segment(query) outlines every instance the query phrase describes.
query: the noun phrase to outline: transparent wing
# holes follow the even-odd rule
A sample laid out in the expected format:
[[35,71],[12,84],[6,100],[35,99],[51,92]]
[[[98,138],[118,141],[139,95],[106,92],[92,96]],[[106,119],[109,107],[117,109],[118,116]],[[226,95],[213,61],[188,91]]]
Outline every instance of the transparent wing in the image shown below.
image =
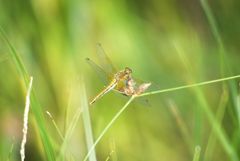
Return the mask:
[[132,77],[135,81],[137,86],[143,85],[144,84],[151,83],[151,85],[147,88],[145,92],[147,92],[148,90],[148,92],[157,90],[161,89],[161,86],[160,85],[155,83],[151,81],[142,80],[138,78],[134,77]]
[[108,74],[110,73],[108,73],[99,66],[89,58],[86,58],[87,63],[91,66],[91,67],[97,74],[102,81],[106,84],[110,81],[108,80],[111,80],[111,76]]
[[97,55],[99,62],[100,65],[105,72],[110,75],[114,75],[117,71],[115,67],[113,65],[111,61],[107,55],[106,54],[100,43],[99,42],[96,46],[97,50]]
[[[146,107],[151,107],[151,104],[148,99],[147,99],[143,97],[139,97],[141,98],[134,99],[133,103],[136,105],[140,105]],[[115,94],[119,97],[120,97],[125,100],[125,99],[129,99],[129,96],[123,95],[125,94],[118,92],[120,91],[114,90],[113,89],[114,93]]]

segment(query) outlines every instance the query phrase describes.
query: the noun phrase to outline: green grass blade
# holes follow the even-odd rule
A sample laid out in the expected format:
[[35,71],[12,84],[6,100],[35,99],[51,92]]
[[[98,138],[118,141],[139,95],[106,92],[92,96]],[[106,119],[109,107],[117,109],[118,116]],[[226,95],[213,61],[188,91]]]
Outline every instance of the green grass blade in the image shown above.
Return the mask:
[[[197,108],[194,108],[193,111],[194,119],[193,123],[194,129],[194,145],[198,145],[201,144],[202,140],[202,136],[201,134],[203,131],[203,115],[202,110],[200,107],[203,105],[208,105],[208,103],[202,102],[201,102],[199,98],[204,96],[202,95],[204,95],[202,91],[199,87],[199,86],[194,87],[196,88],[192,88],[192,90],[195,95],[194,95],[198,101],[197,102]],[[193,68],[191,64],[187,58],[185,53],[180,46],[175,43],[174,44],[175,48],[177,52],[176,52],[184,66],[189,76],[187,78],[187,82],[195,82],[194,73]],[[208,107],[206,108],[211,108],[209,107]]]
[[[88,100],[86,94],[85,86],[83,80],[81,83],[81,93],[80,98],[82,99],[81,104],[82,109],[83,107],[83,114],[82,119],[83,117],[83,122],[85,134],[87,145],[88,150],[89,152],[94,143],[94,139],[93,138],[91,122],[90,117],[89,111]],[[93,150],[90,154],[89,159],[91,161],[97,161],[96,157],[96,153],[94,149]]]
[[132,101],[134,100],[135,96],[132,96],[128,101],[119,111],[112,119],[103,130],[92,146],[88,152],[84,159],[84,161],[88,161],[87,160],[91,154],[94,150],[96,146],[105,134],[110,128],[113,124],[125,110]]
[[236,107],[238,107],[236,109],[238,118],[238,122],[240,126],[240,94],[238,94],[235,98],[237,103]]
[[69,126],[66,132],[63,143],[62,143],[59,154],[57,158],[57,160],[62,160],[65,156],[66,149],[69,142],[73,133],[75,128],[76,128],[77,124],[77,123],[79,120],[80,116],[82,113],[82,112],[81,108],[78,108],[69,124]]
[[14,47],[10,42],[7,37],[6,33],[4,31],[0,25],[0,31],[2,39],[4,40],[8,47],[10,52],[11,58],[13,59],[16,66],[16,68],[20,74],[20,77],[23,77],[23,79],[26,87],[28,84],[28,80],[29,76],[26,69],[25,68],[23,64],[21,59],[17,53]]
[[194,161],[199,161],[200,158],[201,148],[200,146],[196,146],[195,149],[193,160]]
[[182,136],[188,147],[190,154],[192,154],[193,145],[194,145],[191,139],[190,140],[191,136],[189,130],[186,123],[184,121],[180,113],[179,112],[178,108],[174,101],[172,100],[168,100],[168,102],[167,102],[170,109],[170,111],[174,118],[176,122]]
[[[206,100],[199,90],[196,90],[199,102],[202,102],[202,108],[205,113],[207,116],[209,122],[212,126],[215,133],[222,144],[225,150],[230,157],[232,161],[237,161],[239,160],[237,155],[234,149],[230,144],[225,134],[220,125],[214,117],[213,113],[211,111],[208,107]],[[136,97],[139,97],[156,94],[162,93],[184,89],[201,86],[204,85],[220,82],[224,81],[229,80],[235,79],[240,77],[240,75],[235,76],[229,77],[214,80],[198,83],[182,86],[166,89],[149,92],[142,94]]]
[[[64,125],[66,130],[64,132],[64,139],[60,148],[59,155],[58,153],[57,160],[66,160],[64,159],[67,155],[66,152],[68,144],[69,144],[71,138],[76,127],[80,117],[83,111],[82,108],[78,107],[74,113],[74,114],[71,120],[68,121],[68,118],[70,118],[69,114],[69,110],[71,101],[72,93],[70,93],[70,100],[69,100],[67,108],[65,112],[65,125]],[[81,87],[80,90],[81,91],[82,91]],[[82,83],[81,81],[80,84]]]
[[53,117],[49,111],[46,111],[47,116],[48,115],[52,122],[54,127],[55,127],[56,130],[62,141],[64,140],[64,139],[63,135],[61,131],[57,125]]
[[216,136],[219,140],[223,147],[226,152],[231,159],[233,161],[237,161],[239,160],[237,155],[235,151],[233,146],[230,143],[230,142],[227,137],[224,131],[221,126],[221,125],[218,121],[214,116],[214,115],[208,106],[208,105],[204,96],[199,94],[199,96],[198,98],[201,103],[202,101],[202,108],[206,115],[208,120],[211,125]]
[[225,52],[224,51],[224,48],[221,36],[220,36],[216,23],[215,19],[207,2],[207,0],[200,0],[202,6],[206,15],[212,31],[215,38],[217,42],[220,46],[221,51]]
[[[33,113],[34,113],[35,118],[38,123],[38,127],[42,141],[47,158],[50,161],[55,161],[55,157],[53,148],[50,142],[50,139],[48,134],[47,133],[44,121],[43,114],[41,107],[34,93],[35,93],[33,88],[32,93],[30,99],[31,104]],[[29,83],[29,77],[30,77],[21,59],[13,46],[8,39],[3,29],[0,26],[0,32],[1,38],[5,41],[7,46],[9,47],[10,52],[9,52],[14,62],[19,73],[21,78],[23,78],[26,90]]]
[[[232,73],[229,62],[228,61],[226,55],[227,55],[223,42],[222,38],[218,29],[217,24],[215,20],[214,16],[208,3],[207,0],[201,0],[201,4],[204,11],[207,17],[207,19],[209,23],[215,39],[216,39],[218,46],[220,54],[220,58],[222,74],[224,76],[227,74],[231,74],[232,76]],[[238,90],[238,88],[235,82],[230,80],[228,84],[230,88],[230,92],[232,96],[232,98],[231,96],[235,108],[237,112],[238,122],[239,120],[239,127],[240,125],[240,113],[239,108],[240,110],[240,104],[238,104],[238,99],[237,101],[238,93],[237,88]]]
[[12,157],[14,148],[14,143],[12,143],[9,151],[7,160],[5,161],[10,161]]
[[[225,89],[224,87],[223,92],[221,96],[219,104],[217,109],[218,109],[216,113],[216,117],[217,121],[221,124],[222,121],[226,110],[227,105],[229,98],[229,94],[226,88]],[[207,144],[204,156],[204,160],[206,161],[210,161],[212,157],[214,150],[216,147],[217,140],[213,131],[210,134]]]
[[[220,54],[221,70],[223,76],[231,74],[232,76],[232,71],[229,63],[227,57],[227,55],[223,41],[215,20],[214,15],[209,5],[207,0],[201,0],[201,5],[204,11],[208,21],[210,25],[211,30],[218,45],[218,49]],[[231,98],[237,114],[239,125],[240,127],[240,114],[239,110],[240,106],[238,103],[237,96],[238,98],[237,84],[233,81],[229,81],[228,84],[230,88],[230,92],[232,96]]]

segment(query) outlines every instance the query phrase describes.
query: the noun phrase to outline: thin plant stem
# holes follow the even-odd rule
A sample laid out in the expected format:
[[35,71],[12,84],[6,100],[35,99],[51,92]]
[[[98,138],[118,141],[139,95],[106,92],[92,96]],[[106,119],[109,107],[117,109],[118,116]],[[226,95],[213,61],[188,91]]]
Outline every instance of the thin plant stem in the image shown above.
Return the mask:
[[191,137],[186,123],[184,121],[180,113],[179,112],[178,108],[174,101],[172,100],[168,100],[168,102],[167,102],[170,108],[170,111],[173,116],[174,117],[176,122],[178,126],[182,136],[187,144],[188,147],[190,152],[192,153],[193,146],[193,142],[189,138]]
[[219,79],[208,81],[198,83],[187,85],[171,88],[160,90],[149,92],[144,93],[140,95],[135,96],[137,95],[132,96],[129,100],[121,109],[113,118],[107,125],[96,140],[92,146],[89,150],[83,161],[86,161],[96,146],[102,138],[112,125],[123,112],[128,106],[135,98],[140,97],[152,95],[167,92],[174,91],[182,89],[185,89],[198,86],[206,85],[215,83],[229,80],[233,79],[240,78],[240,75],[235,75],[237,76],[233,76]]
[[29,86],[27,91],[26,100],[25,108],[24,112],[23,125],[22,133],[23,131],[23,136],[21,144],[20,154],[21,158],[21,161],[24,161],[25,159],[25,147],[27,140],[28,124],[28,119],[30,107],[30,98],[32,86],[33,77],[30,77],[30,81]]
[[53,117],[49,111],[46,111],[47,116],[48,115],[52,122],[54,126],[57,131],[58,134],[63,142],[64,139],[64,136],[63,136],[61,131],[58,127]]
[[169,92],[178,90],[190,88],[200,86],[211,84],[219,82],[221,82],[234,79],[240,78],[240,75],[236,75],[236,76],[227,77],[213,80],[197,83],[188,85],[184,85],[182,86],[176,87],[165,89],[153,91],[144,93],[137,96],[135,97],[141,97],[146,96],[153,95],[161,93]]
[[105,134],[110,128],[113,124],[125,110],[128,106],[134,99],[137,96],[132,96],[128,101],[119,111],[107,125],[103,130],[92,146],[89,150],[83,161],[87,161],[88,158],[96,146]]
[[[9,151],[7,160],[5,161],[11,161],[13,159],[11,159],[13,154],[14,146],[15,144],[13,142],[12,144]],[[1,161],[1,157],[0,159]]]
[[[217,106],[216,116],[216,120],[221,124],[226,110],[227,104],[229,100],[229,95],[228,91],[229,92],[226,88],[226,85],[224,89],[223,87],[223,93],[221,95],[220,101],[218,107]],[[210,161],[212,159],[212,155],[215,153],[213,152],[216,147],[217,141],[216,135],[215,134],[213,130],[211,130],[210,136],[209,136],[205,150],[204,157],[204,161]]]
[[[203,109],[206,114],[209,121],[213,127],[214,131],[217,135],[224,148],[233,161],[237,161],[239,160],[237,155],[235,151],[227,139],[226,136],[220,126],[215,119],[213,114],[212,113],[209,108],[208,108],[203,96],[199,97],[200,101],[204,102]],[[150,95],[157,94],[165,92],[173,91],[183,89],[194,87],[198,86],[205,85],[213,83],[221,82],[223,81],[235,79],[240,77],[240,75],[236,75],[236,76],[229,77],[213,80],[199,83],[182,86],[167,89],[159,90],[142,94],[136,97],[140,97]]]

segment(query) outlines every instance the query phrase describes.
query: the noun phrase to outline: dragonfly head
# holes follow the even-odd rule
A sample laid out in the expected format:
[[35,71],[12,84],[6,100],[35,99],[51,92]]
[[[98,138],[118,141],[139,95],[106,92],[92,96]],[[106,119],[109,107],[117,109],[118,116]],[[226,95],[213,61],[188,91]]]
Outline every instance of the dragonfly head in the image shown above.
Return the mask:
[[124,73],[128,75],[132,73],[132,69],[128,68],[130,67],[125,67],[124,72]]

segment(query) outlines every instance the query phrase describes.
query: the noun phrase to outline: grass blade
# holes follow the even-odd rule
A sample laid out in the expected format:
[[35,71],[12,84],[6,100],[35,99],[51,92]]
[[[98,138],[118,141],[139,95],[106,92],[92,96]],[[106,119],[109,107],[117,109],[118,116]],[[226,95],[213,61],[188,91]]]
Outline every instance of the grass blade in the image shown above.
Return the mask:
[[30,80],[29,87],[27,91],[26,100],[25,108],[24,112],[23,131],[22,129],[23,133],[23,137],[22,139],[20,153],[21,157],[21,161],[24,161],[25,159],[25,145],[27,141],[27,137],[28,125],[28,118],[30,107],[30,98],[32,85],[33,77],[31,77]]
[[[32,89],[32,94],[30,100],[32,106],[32,110],[34,114],[35,118],[38,123],[38,127],[39,131],[42,141],[47,158],[50,161],[55,161],[55,157],[53,148],[50,142],[50,139],[48,134],[47,134],[43,116],[43,113],[40,105],[34,93],[34,89]],[[20,57],[13,46],[8,39],[3,29],[0,26],[0,32],[1,38],[5,41],[7,46],[8,46],[10,52],[9,52],[11,56],[14,61],[17,70],[18,70],[20,77],[24,80],[24,84],[26,88],[29,83],[29,79],[28,81],[29,75]]]
[[[14,148],[14,143],[12,143],[9,151],[7,160],[5,161],[10,161],[12,157]],[[1,157],[0,159],[1,161]]]
[[125,110],[128,106],[134,99],[137,96],[132,96],[128,101],[119,111],[112,119],[103,130],[99,136],[96,140],[93,145],[88,152],[84,159],[84,161],[86,161],[94,150],[96,145],[98,144],[101,139],[110,128],[113,124]]
[[[72,92],[70,93],[70,97],[67,108],[65,112],[65,120],[66,122],[64,126],[65,126],[66,130],[64,136],[63,142],[60,148],[59,155],[58,153],[57,160],[65,160],[64,157],[67,156],[66,153],[67,147],[69,143],[74,131],[76,127],[80,117],[83,111],[84,110],[80,107],[77,107],[76,112],[75,110],[73,117],[72,115],[72,119],[68,121],[68,118],[70,118],[69,114],[69,110],[71,102]],[[79,91],[82,91],[82,89],[81,87]],[[81,81],[80,84],[82,83]]]
[[[201,103],[202,101],[202,108],[205,113],[207,116],[209,122],[212,126],[215,133],[222,144],[225,150],[230,157],[232,161],[237,161],[239,160],[237,155],[234,149],[230,144],[229,141],[226,136],[219,123],[218,123],[210,109],[209,109],[206,101],[204,97],[200,92],[201,91],[197,90],[198,99]],[[237,76],[228,77],[214,80],[198,83],[182,86],[171,88],[160,90],[149,92],[148,92],[135,97],[140,97],[150,95],[162,93],[184,89],[201,86],[204,85],[220,82],[228,80],[235,79],[240,77],[240,75],[235,75]]]
[[199,161],[200,158],[201,148],[200,146],[196,146],[195,149],[193,160],[194,161]]
[[[214,15],[209,5],[207,0],[200,0],[201,4],[202,7],[204,11],[208,21],[210,25],[211,30],[218,45],[218,49],[220,54],[221,70],[223,76],[227,74],[231,74],[232,76],[232,70],[228,61],[227,56],[227,55],[224,44],[215,20]],[[236,111],[237,111],[237,115],[239,123],[239,127],[240,125],[240,115],[239,111],[240,105],[238,104],[237,95],[238,91],[236,90],[238,89],[236,83],[233,81],[229,81],[228,84],[230,88],[230,92],[232,96],[232,101]]]
[[[217,109],[218,109],[216,113],[216,117],[217,121],[221,124],[222,121],[224,116],[227,105],[229,98],[229,94],[226,88],[225,89],[224,87],[223,92],[221,96],[219,104]],[[212,155],[216,146],[216,140],[217,142],[215,135],[213,131],[210,134],[207,144],[204,156],[204,160],[207,161],[213,160],[212,159]]]
[[[221,69],[222,74],[223,76],[227,74],[228,74],[232,75],[232,71],[230,67],[230,65],[226,56],[227,55],[223,42],[222,38],[218,29],[217,24],[215,20],[214,16],[208,3],[207,0],[201,0],[201,4],[204,11],[207,17],[207,19],[209,23],[215,39],[216,39],[217,42],[220,55]],[[238,92],[237,90],[238,88],[235,82],[230,80],[228,84],[230,88],[230,92],[232,96],[232,101],[235,108],[237,112],[238,122],[239,120],[239,127],[240,125],[240,114],[239,110],[240,106],[238,103],[237,96],[238,96]]]
[[170,111],[173,116],[174,117],[178,127],[179,127],[179,129],[183,138],[187,144],[189,148],[189,150],[191,153],[192,155],[193,143],[190,138],[191,138],[191,136],[189,132],[188,128],[181,115],[179,112],[177,105],[172,101],[174,100],[168,100],[168,102],[167,102],[170,109]]
[[60,159],[64,158],[65,155],[64,155],[68,144],[70,140],[74,130],[76,127],[77,123],[79,120],[80,114],[81,116],[82,110],[79,108],[78,108],[70,123],[69,122],[69,127],[66,132],[63,143],[62,143],[59,154],[57,158],[57,160],[62,160]]
[[49,111],[46,111],[47,116],[48,115],[52,122],[54,127],[55,127],[56,130],[62,141],[64,140],[64,139],[63,135],[61,131],[57,125],[53,117]]
[[[94,139],[93,138],[91,122],[90,117],[89,111],[88,100],[86,94],[85,85],[83,81],[81,83],[81,95],[80,95],[82,99],[81,107],[83,108],[83,114],[82,119],[83,117],[83,122],[85,134],[87,145],[88,150],[89,152],[94,143]],[[89,160],[92,161],[97,161],[96,156],[95,150],[93,149],[94,150],[90,153]]]

